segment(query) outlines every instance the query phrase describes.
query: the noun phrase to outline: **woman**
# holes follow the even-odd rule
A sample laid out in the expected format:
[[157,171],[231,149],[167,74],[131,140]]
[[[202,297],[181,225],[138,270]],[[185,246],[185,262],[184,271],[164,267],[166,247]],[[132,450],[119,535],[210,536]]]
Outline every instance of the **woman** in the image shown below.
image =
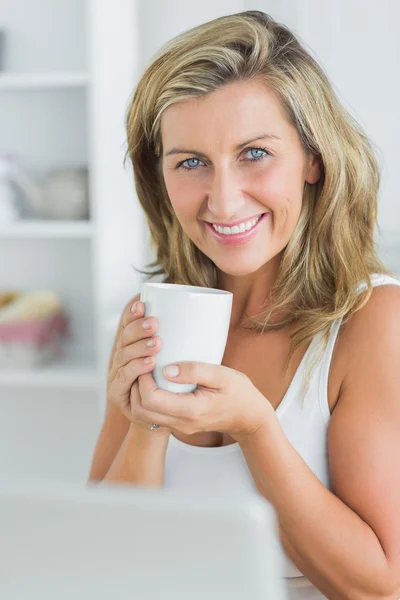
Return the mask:
[[158,389],[151,374],[161,343],[155,318],[146,314],[137,296],[129,302],[121,318],[109,364],[108,407],[93,459],[89,480],[134,483],[211,493],[218,490],[256,489],[275,506],[287,562],[285,568],[291,598],[397,598],[400,594],[400,438],[399,368],[400,347],[400,283],[376,256],[374,245],[379,179],[377,164],[367,137],[338,101],[325,74],[290,31],[260,11],[250,11],[218,18],[177,36],[162,48],[140,79],[127,115],[128,142],[138,196],[146,215],[157,256],[154,265],[167,282],[213,287],[233,291],[232,319],[222,366],[183,362],[172,370],[171,380],[200,384],[193,395],[171,394]]

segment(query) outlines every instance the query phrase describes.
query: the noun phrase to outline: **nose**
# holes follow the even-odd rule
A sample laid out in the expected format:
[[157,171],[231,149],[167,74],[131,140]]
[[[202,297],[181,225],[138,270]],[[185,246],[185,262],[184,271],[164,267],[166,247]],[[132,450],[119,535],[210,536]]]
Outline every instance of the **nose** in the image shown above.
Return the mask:
[[232,221],[243,213],[243,206],[245,202],[240,183],[231,170],[227,168],[225,169],[215,169],[208,201],[208,208],[214,219],[223,222],[227,222]]

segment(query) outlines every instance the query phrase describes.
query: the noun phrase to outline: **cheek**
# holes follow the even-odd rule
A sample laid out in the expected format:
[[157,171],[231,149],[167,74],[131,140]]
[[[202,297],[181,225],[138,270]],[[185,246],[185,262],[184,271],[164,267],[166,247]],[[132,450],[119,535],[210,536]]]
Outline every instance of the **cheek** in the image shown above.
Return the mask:
[[170,199],[173,208],[179,220],[184,220],[186,216],[193,215],[196,211],[196,203],[195,199],[196,187],[188,178],[180,177],[176,174],[167,174],[164,175],[164,180],[168,195]]
[[297,178],[296,172],[290,165],[277,163],[264,172],[260,174],[256,181],[255,193],[257,198],[273,211],[287,210],[288,204],[292,205],[294,209],[297,204],[301,204],[303,184],[301,177],[301,172]]

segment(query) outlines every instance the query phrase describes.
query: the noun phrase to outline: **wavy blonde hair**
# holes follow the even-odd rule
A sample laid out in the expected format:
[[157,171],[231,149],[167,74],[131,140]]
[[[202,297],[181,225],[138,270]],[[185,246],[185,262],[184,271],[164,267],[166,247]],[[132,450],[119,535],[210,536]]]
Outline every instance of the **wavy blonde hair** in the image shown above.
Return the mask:
[[[366,304],[372,292],[371,273],[395,274],[378,259],[374,243],[374,228],[377,223],[377,200],[380,178],[378,164],[367,136],[340,102],[323,70],[289,29],[261,11],[248,11],[217,18],[182,33],[163,46],[143,73],[130,101],[126,119],[128,151],[133,167],[136,190],[150,230],[152,244],[156,252],[156,260],[148,265],[153,271],[136,269],[149,276],[164,275],[163,281],[205,287],[217,287],[216,266],[187,236],[177,219],[168,196],[162,174],[160,121],[164,110],[173,103],[204,96],[231,82],[261,79],[279,98],[289,121],[295,126],[305,151],[320,156],[323,177],[314,186],[305,182],[301,214],[294,232],[283,253],[277,277],[268,295],[268,308],[255,315],[249,315],[251,330],[265,332],[293,324],[286,370],[290,367],[295,350],[320,332],[322,342],[312,365],[316,365],[327,343],[333,321],[341,317],[343,325],[352,314]],[[367,285],[365,291],[358,294],[357,285],[364,280]],[[305,384],[309,381],[312,369],[308,369]],[[275,314],[282,317],[272,322]]]

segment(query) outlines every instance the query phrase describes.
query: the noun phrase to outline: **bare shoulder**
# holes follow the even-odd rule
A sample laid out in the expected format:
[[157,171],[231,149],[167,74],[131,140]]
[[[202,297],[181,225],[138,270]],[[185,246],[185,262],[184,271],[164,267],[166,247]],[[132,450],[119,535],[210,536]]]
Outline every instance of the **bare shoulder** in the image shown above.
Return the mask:
[[[385,343],[382,334],[384,328],[390,333],[399,322],[400,316],[400,286],[393,284],[374,286],[371,296],[365,306],[353,314],[349,321],[340,327],[337,339],[334,346],[330,370],[328,387],[329,407],[332,414],[343,395],[342,393],[347,383],[354,375],[353,369],[358,358],[361,348],[367,348],[368,344],[375,345],[378,339],[381,345]],[[361,365],[359,359],[357,365]]]
[[335,349],[336,361],[340,366],[340,390],[338,401],[342,398],[345,389],[360,375],[364,374],[364,380],[366,376],[365,369],[377,371],[377,363],[373,362],[380,358],[384,363],[389,351],[400,344],[400,286],[393,284],[387,284],[374,287],[367,303],[363,308],[355,312],[339,333]]

